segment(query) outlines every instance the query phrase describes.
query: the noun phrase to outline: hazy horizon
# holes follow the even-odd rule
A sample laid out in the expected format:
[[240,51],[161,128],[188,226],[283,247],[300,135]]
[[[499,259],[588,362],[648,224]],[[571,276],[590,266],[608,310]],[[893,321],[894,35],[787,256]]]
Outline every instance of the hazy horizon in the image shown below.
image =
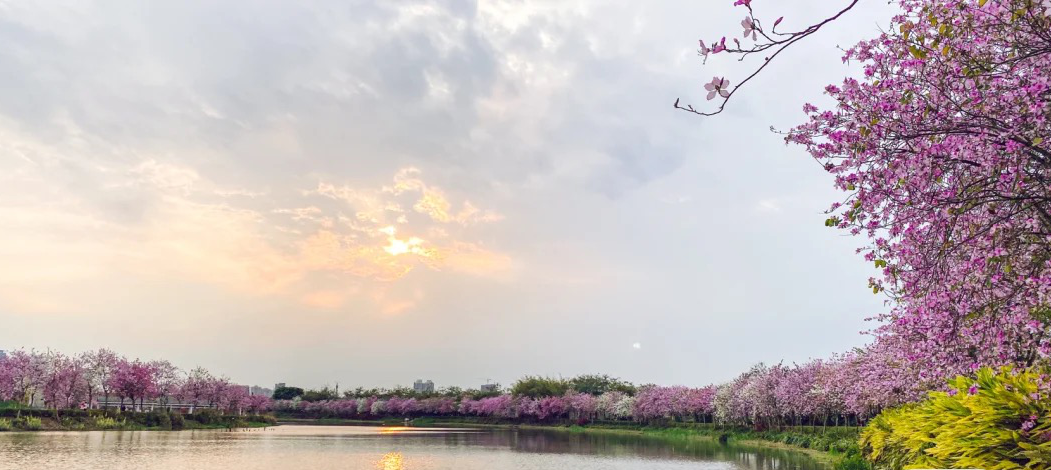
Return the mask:
[[[704,105],[702,85],[718,73],[735,83],[741,77],[735,61],[714,61],[703,69],[695,48],[704,31],[734,32],[744,13],[730,2],[477,2],[462,0],[384,4],[320,1],[300,2],[214,2],[77,4],[31,3],[0,5],[0,179],[0,349],[52,348],[69,354],[105,346],[133,358],[166,359],[186,369],[199,365],[246,385],[389,387],[429,378],[438,386],[476,387],[489,379],[507,386],[524,375],[608,374],[636,383],[699,385],[725,381],[758,362],[798,362],[839,353],[867,343],[865,318],[883,311],[883,299],[866,288],[874,269],[853,251],[862,243],[823,226],[823,212],[838,196],[830,177],[798,147],[787,147],[770,126],[783,130],[802,121],[804,100],[853,72],[835,48],[875,34],[893,10],[882,2],[869,2],[779,59],[713,120],[672,110],[675,98]],[[804,25],[828,12],[798,0],[756,6],[762,17],[786,16],[785,27]]]

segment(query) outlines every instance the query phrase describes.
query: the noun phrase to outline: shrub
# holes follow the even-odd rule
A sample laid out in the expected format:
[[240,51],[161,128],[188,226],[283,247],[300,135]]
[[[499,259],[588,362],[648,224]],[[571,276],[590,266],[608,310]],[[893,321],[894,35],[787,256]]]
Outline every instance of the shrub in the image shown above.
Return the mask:
[[16,426],[24,430],[28,430],[33,431],[42,429],[42,422],[40,418],[32,416],[23,416],[15,421]]
[[218,410],[207,408],[209,409],[201,409],[189,416],[195,421],[203,425],[216,424],[221,422],[222,415]]
[[10,419],[4,418],[0,418],[0,431],[9,431],[13,429],[13,425]]
[[172,424],[171,419],[168,413],[162,410],[154,410],[145,414],[143,424],[148,427],[155,427],[163,429],[172,429]]
[[176,412],[172,412],[169,416],[170,424],[171,429],[175,430],[179,430],[185,428],[185,421],[184,416],[180,413]]
[[983,368],[976,372],[976,377],[958,377],[950,381],[950,392],[932,392],[924,402],[885,411],[871,421],[861,433],[862,454],[879,467],[894,470],[905,468],[976,468],[997,469],[1048,468],[1051,464],[1051,394],[1046,373],[1034,370],[1016,372],[1008,368],[997,370]]
[[79,419],[71,417],[62,417],[60,421],[61,426],[65,429],[70,430],[83,430],[84,426],[83,422]]
[[856,454],[852,454],[840,459],[834,463],[833,468],[835,470],[869,470],[873,467],[861,456]]
[[277,420],[274,416],[270,415],[265,415],[257,414],[255,415],[247,415],[242,418],[246,421],[257,423],[264,423],[270,425],[277,425]]

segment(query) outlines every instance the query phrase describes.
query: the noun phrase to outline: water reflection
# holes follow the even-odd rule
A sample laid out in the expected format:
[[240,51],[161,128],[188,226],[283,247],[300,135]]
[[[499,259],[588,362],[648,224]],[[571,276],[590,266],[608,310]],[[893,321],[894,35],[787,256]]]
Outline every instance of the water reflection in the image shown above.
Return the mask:
[[377,463],[376,467],[381,470],[404,470],[403,462],[404,460],[402,454],[395,452],[384,454]]
[[112,431],[92,432],[0,433],[0,469],[79,469],[148,470],[253,468],[263,470],[291,469],[480,470],[570,468],[577,470],[618,469],[659,470],[702,469],[772,470],[824,470],[825,465],[802,453],[784,450],[720,444],[711,440],[657,437],[634,434],[603,434],[540,430],[491,430],[309,426],[283,426],[271,429],[228,432],[217,431],[143,432]]

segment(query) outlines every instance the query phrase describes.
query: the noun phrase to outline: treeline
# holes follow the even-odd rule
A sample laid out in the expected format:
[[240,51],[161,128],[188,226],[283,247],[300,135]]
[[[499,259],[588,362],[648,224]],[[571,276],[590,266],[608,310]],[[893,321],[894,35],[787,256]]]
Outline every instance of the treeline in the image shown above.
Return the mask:
[[0,401],[12,401],[29,407],[40,406],[53,409],[125,407],[140,411],[148,404],[164,407],[176,404],[188,405],[191,413],[198,407],[216,408],[229,413],[260,413],[269,409],[270,397],[250,395],[247,387],[231,383],[226,377],[217,376],[200,367],[185,371],[164,360],[148,361],[127,358],[107,349],[100,349],[70,356],[54,351],[45,352],[17,350],[0,359]]
[[527,376],[515,382],[509,391],[504,391],[499,384],[494,384],[493,390],[467,389],[454,386],[441,388],[434,391],[418,391],[405,387],[367,389],[360,387],[341,393],[336,389],[327,386],[317,389],[304,389],[292,386],[280,387],[275,390],[273,396],[274,400],[291,400],[297,398],[303,401],[312,402],[341,399],[376,398],[380,399],[403,398],[427,399],[432,398],[453,398],[458,400],[465,397],[477,400],[484,398],[493,397],[509,392],[518,396],[538,397],[562,395],[570,391],[595,395],[616,391],[632,395],[636,393],[637,387],[629,382],[603,374],[584,374],[568,379],[533,376]]
[[904,390],[884,389],[888,382],[874,381],[866,362],[874,358],[861,353],[852,353],[827,361],[814,361],[801,365],[758,365],[727,383],[696,388],[680,386],[634,385],[608,376],[588,375],[565,380],[540,377],[526,377],[515,383],[509,391],[481,394],[440,392],[423,394],[402,390],[384,393],[355,390],[338,397],[333,393],[304,392],[292,398],[274,401],[273,409],[282,414],[316,418],[375,419],[390,417],[479,417],[514,421],[544,423],[571,422],[584,423],[599,420],[619,420],[650,424],[673,422],[713,423],[764,429],[804,425],[860,425],[886,407],[905,400]]

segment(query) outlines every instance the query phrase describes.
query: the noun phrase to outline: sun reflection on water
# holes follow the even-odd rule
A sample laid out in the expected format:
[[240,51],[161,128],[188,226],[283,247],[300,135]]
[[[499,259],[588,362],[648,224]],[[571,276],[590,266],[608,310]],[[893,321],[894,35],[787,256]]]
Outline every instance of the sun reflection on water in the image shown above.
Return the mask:
[[402,454],[395,452],[391,452],[382,456],[380,460],[376,463],[376,468],[380,470],[404,470],[403,458]]

